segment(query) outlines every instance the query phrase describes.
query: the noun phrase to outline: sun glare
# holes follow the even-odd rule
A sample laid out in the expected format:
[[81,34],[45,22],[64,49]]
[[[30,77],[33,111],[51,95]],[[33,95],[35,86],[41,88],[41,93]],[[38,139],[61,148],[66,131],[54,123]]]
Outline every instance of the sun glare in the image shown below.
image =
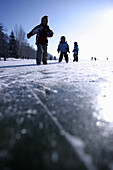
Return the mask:
[[113,99],[113,88],[109,89],[106,89],[105,91],[106,95],[102,97],[99,97],[98,99],[99,105],[101,109],[100,112],[100,116],[101,114],[102,119],[108,122],[113,122],[113,101],[112,103]]
[[96,57],[99,59],[106,58],[112,58],[113,56],[112,43],[113,45],[113,10],[106,13],[105,13],[101,16],[86,30],[84,32],[80,37],[80,40],[79,38],[81,48],[80,52],[81,56]]
[[108,122],[112,122],[113,124],[113,82],[112,75],[113,77],[112,72],[112,68],[109,68],[110,71],[107,70],[107,68],[106,66],[104,73],[100,73],[103,74],[105,74],[103,75],[107,78],[107,82],[106,83],[101,85],[100,88],[101,86],[101,91],[98,96],[98,103],[100,110],[100,115],[101,119],[106,121]]

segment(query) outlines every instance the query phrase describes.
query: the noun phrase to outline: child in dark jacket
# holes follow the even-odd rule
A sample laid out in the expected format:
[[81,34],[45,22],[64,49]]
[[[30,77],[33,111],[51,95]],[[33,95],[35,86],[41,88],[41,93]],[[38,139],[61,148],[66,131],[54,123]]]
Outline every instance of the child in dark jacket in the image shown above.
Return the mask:
[[61,39],[60,43],[59,43],[57,51],[58,51],[58,54],[60,52],[59,62],[61,62],[63,58],[63,54],[65,58],[65,60],[68,64],[68,56],[67,52],[71,53],[69,51],[69,46],[67,42],[66,43],[66,39],[63,35],[61,38]]
[[48,16],[44,16],[43,18],[42,16],[41,23],[41,24],[36,26],[32,31],[27,34],[27,38],[29,38],[34,35],[37,34],[36,39],[37,51],[36,62],[39,66],[41,63],[41,59],[43,62],[43,64],[47,64],[47,51],[48,41],[48,37],[52,37],[53,35],[53,31],[51,30],[50,29],[48,25]]
[[74,58],[73,63],[74,61],[78,62],[78,52],[79,50],[77,42],[74,42],[74,51],[73,49],[74,55],[73,54]]

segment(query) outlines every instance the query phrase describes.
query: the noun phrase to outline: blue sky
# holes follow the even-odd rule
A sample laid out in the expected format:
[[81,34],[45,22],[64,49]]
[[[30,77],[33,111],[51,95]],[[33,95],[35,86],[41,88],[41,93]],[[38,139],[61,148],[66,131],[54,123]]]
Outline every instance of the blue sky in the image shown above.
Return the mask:
[[[112,22],[113,12],[113,0],[56,0],[28,0],[18,0],[20,1],[12,0],[0,0],[0,20],[8,30],[8,35],[13,30],[16,24],[19,26],[21,25],[26,33],[30,31],[34,27],[39,24],[40,24],[40,20],[42,16],[47,15],[49,16],[49,24],[50,28],[54,31],[54,35],[50,40],[49,38],[49,43],[48,52],[54,55],[58,56],[57,51],[57,47],[61,36],[63,35],[65,36],[70,47],[70,51],[72,52],[73,48],[74,41],[77,41],[80,49],[79,54],[80,58],[89,58],[92,56],[96,56],[97,58],[108,57],[113,57],[112,49],[105,51],[104,45],[101,45],[101,40],[103,43],[103,37],[107,37],[104,41],[107,41],[107,48],[112,48],[110,45],[112,42],[113,33],[112,32],[113,20]],[[35,43],[35,36],[29,40],[30,45],[33,45],[34,48],[36,48]],[[109,32],[109,40],[108,35],[104,35]],[[102,29],[105,27],[105,30]],[[72,56],[72,53],[69,55]],[[102,34],[102,36],[99,35]],[[108,22],[109,19],[109,24]],[[107,28],[106,26],[107,23]],[[109,50],[109,55],[108,53]]]

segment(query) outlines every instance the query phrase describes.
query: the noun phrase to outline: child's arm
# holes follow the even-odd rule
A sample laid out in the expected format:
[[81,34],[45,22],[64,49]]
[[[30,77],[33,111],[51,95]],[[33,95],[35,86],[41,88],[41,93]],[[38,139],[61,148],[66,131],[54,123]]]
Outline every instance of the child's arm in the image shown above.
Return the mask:
[[70,52],[69,49],[69,45],[67,43],[67,49],[66,47],[67,52],[71,53]]
[[43,27],[39,25],[35,27],[32,31],[27,34],[27,38],[29,38],[37,33],[38,31],[43,29]]
[[53,33],[52,29],[51,31],[48,25],[47,36],[48,37],[52,37],[54,33]]
[[58,46],[57,52],[58,51],[59,54],[60,50],[60,43]]
[[77,49],[75,49],[71,52],[73,52],[77,51]]

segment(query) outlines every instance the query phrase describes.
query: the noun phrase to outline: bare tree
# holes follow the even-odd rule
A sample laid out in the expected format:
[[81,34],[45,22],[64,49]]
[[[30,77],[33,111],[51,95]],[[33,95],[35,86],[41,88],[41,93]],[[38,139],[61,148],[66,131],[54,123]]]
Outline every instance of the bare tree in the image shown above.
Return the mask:
[[24,51],[23,47],[26,42],[27,42],[26,38],[26,34],[22,27],[23,26],[18,27],[17,24],[14,29],[16,40],[18,44],[18,51],[19,57],[23,57],[24,55]]
[[26,41],[26,34],[22,27],[23,26],[19,26],[18,28],[17,24],[14,29],[15,34],[16,38],[16,40],[17,40],[21,43],[27,42]]

